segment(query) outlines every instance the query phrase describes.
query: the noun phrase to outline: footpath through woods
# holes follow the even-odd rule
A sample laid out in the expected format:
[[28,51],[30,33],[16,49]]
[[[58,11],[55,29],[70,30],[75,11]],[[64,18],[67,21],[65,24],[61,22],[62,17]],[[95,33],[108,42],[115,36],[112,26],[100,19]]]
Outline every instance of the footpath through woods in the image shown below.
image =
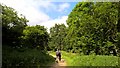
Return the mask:
[[[67,65],[65,59],[62,58],[61,61],[56,62],[53,64],[52,64],[50,68],[66,68]],[[56,56],[52,54],[49,54],[55,58]]]

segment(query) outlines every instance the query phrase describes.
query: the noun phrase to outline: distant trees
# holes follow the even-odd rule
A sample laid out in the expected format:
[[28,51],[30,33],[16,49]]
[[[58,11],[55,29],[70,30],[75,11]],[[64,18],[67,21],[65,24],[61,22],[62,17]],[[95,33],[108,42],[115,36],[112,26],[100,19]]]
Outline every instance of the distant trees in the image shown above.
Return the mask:
[[64,37],[66,36],[66,26],[63,24],[55,24],[55,26],[50,29],[50,36],[49,47],[52,49],[58,49],[56,48],[60,49],[63,49],[65,45]]

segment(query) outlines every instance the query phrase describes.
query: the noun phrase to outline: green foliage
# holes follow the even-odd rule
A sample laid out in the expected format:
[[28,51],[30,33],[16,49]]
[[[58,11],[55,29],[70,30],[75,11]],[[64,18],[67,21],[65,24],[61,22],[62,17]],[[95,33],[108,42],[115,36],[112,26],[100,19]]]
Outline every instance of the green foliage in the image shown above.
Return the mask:
[[27,26],[23,31],[23,36],[21,37],[22,41],[23,45],[22,43],[23,47],[26,46],[24,47],[37,48],[42,50],[46,49],[44,48],[47,47],[49,38],[49,36],[46,29],[45,30],[44,26],[37,25],[35,26]]
[[118,7],[119,3],[115,2],[95,2],[97,3],[89,2],[81,2],[77,4],[76,5],[75,7],[69,15],[68,18],[67,23],[69,27],[67,29],[67,34],[65,38],[66,50],[67,51],[82,53],[88,55],[92,53],[98,54],[101,55],[110,55],[112,53],[114,55],[118,55],[119,45],[117,43],[119,42],[117,38],[118,29],[117,27],[119,23],[118,22]]
[[42,65],[44,65],[50,63],[54,61],[54,58],[53,57],[48,55],[45,50],[46,49],[48,44],[49,36],[46,29],[45,30],[44,26],[37,25],[35,26],[27,26],[26,22],[28,22],[28,20],[22,15],[19,16],[15,10],[14,9],[3,5],[0,5],[1,6],[2,6],[2,13],[0,17],[2,16],[2,43],[3,41],[2,50],[2,64],[3,68],[8,68],[21,67],[21,66],[26,68],[26,67],[30,68],[28,67],[38,67]]
[[[28,20],[22,15],[18,16],[17,12],[12,8],[2,5],[1,4],[0,6],[2,6],[2,15],[1,13],[2,17],[2,34],[3,40],[2,38],[3,44],[7,44],[8,44],[12,46],[20,45],[19,41],[20,43],[20,41],[19,37],[22,36],[22,33],[25,26],[27,26],[26,22],[28,22]],[[6,42],[7,40],[7,43]]]
[[[75,5],[75,7],[69,15],[67,21],[68,27],[67,27],[63,24],[55,24],[55,26],[50,29],[50,34],[47,33],[46,28],[43,26],[38,25],[34,26],[27,26],[26,22],[28,22],[28,20],[22,15],[18,16],[17,12],[12,8],[2,5],[2,13],[0,17],[2,17],[2,34],[3,40],[2,38],[3,44],[3,63],[3,67],[9,67],[20,66],[27,67],[32,66],[36,66],[38,67],[54,61],[53,57],[49,56],[46,52],[47,49],[52,50],[58,49],[65,50],[63,51],[62,52],[62,57],[65,58],[68,64],[74,66],[116,66],[118,63],[118,57],[115,56],[120,56],[120,26],[119,28],[120,22],[119,10],[120,3],[114,2],[94,2],[96,3],[90,2],[81,2]],[[64,52],[65,51],[69,52],[73,52],[72,53],[68,53]],[[72,54],[74,53],[80,53],[78,54]],[[106,55],[111,55],[109,56],[104,56]],[[55,54],[55,53],[56,52],[52,53]]]
[[65,41],[64,38],[66,35],[66,26],[63,24],[55,24],[55,26],[50,29],[50,36],[49,47],[52,49],[58,49],[56,48],[61,49],[63,50],[65,45]]

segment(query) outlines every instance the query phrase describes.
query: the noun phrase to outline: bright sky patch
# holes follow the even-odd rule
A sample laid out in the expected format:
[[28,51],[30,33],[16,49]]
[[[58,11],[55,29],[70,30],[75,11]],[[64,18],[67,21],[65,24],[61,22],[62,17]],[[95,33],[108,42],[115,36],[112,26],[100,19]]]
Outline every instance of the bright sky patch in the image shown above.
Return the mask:
[[13,8],[20,14],[22,14],[29,20],[28,25],[32,26],[35,25],[43,25],[47,28],[50,29],[50,27],[53,27],[55,23],[59,24],[64,23],[66,25],[67,25],[66,22],[67,18],[69,14],[77,3],[78,2],[70,2],[64,1],[66,2],[62,1],[60,2],[49,0],[50,1],[45,0],[47,1],[39,0],[2,0],[1,3],[8,6]]

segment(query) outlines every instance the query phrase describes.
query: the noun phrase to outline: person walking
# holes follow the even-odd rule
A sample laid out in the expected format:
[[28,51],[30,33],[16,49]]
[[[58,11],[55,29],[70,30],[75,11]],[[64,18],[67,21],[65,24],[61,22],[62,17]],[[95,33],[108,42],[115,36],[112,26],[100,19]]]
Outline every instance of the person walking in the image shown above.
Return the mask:
[[61,53],[59,49],[57,49],[56,54],[56,59],[60,59],[58,60],[61,61]]

